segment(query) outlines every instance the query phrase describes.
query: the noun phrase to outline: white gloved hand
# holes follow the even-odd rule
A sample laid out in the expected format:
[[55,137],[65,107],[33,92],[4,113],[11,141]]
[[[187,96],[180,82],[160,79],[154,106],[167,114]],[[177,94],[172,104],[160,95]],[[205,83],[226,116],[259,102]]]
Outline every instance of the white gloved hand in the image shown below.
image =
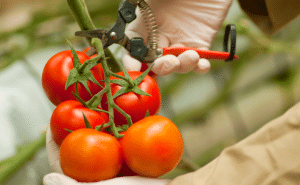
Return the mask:
[[43,180],[44,185],[78,185],[82,184],[99,185],[149,185],[165,185],[171,181],[167,179],[149,178],[136,176],[124,177],[119,177],[111,179],[98,182],[88,183],[81,183],[63,174],[60,164],[59,157],[59,146],[53,141],[50,129],[48,129],[47,132],[46,147],[50,166],[54,172],[46,175]]
[[[219,30],[227,14],[233,0],[145,0],[149,4],[157,21],[159,41],[158,46],[160,48],[174,46],[178,46],[196,47],[202,49],[209,49],[213,41],[216,34]],[[210,70],[210,62],[206,59],[200,59],[198,54],[194,51],[189,50],[176,57],[172,55],[167,55],[159,58],[154,61],[153,72],[160,76],[171,74],[172,72],[185,73],[192,71],[203,74]],[[129,24],[126,33],[129,38],[136,37],[142,37],[146,41],[148,35],[144,20],[139,10],[137,10],[137,18],[133,22]],[[131,57],[127,51],[124,51],[122,59],[127,70],[132,71],[140,71],[141,67],[141,63],[137,60]]]

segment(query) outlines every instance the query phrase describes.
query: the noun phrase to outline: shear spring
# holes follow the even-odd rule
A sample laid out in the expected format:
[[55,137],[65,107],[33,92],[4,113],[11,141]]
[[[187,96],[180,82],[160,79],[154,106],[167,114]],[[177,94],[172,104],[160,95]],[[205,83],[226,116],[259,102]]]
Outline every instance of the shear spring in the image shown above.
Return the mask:
[[141,0],[138,4],[140,11],[145,21],[146,26],[148,33],[148,38],[147,43],[149,44],[149,48],[152,50],[156,50],[158,47],[158,40],[159,42],[158,33],[158,26],[154,15],[149,5],[143,0]]

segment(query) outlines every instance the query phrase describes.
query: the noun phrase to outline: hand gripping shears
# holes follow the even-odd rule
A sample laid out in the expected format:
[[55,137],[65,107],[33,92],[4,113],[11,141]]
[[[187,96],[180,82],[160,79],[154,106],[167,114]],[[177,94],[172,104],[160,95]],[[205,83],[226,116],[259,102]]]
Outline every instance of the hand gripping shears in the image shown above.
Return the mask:
[[[94,30],[88,30],[78,31],[74,34],[78,36],[90,38],[99,38],[102,42],[104,50],[114,43],[119,44],[128,50],[131,56],[145,63],[150,63],[161,56],[171,54],[177,56],[185,51],[190,50],[194,50],[199,54],[200,58],[204,58],[214,60],[224,60],[228,62],[239,59],[237,55],[235,55],[236,43],[236,29],[234,25],[230,24],[226,26],[223,44],[223,48],[224,52],[207,50],[197,49],[199,48],[183,47],[171,47],[159,48],[157,47],[158,43],[158,27],[153,13],[149,5],[143,0],[122,0],[118,8],[118,14],[116,22],[114,26],[109,30],[100,29]],[[130,39],[126,36],[125,32],[125,28],[126,24],[132,22],[136,17],[135,11],[138,5],[142,15],[145,19],[148,32],[147,42],[145,43],[143,38],[139,37],[135,37]],[[230,51],[228,53],[228,47],[229,35],[231,43]]]

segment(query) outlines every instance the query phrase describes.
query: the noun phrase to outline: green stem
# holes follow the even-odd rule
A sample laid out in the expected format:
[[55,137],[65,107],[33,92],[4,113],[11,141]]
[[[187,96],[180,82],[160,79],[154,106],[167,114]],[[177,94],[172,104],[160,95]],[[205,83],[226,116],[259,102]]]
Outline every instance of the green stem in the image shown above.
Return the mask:
[[[95,30],[96,28],[93,23],[90,16],[84,0],[68,0],[68,4],[77,22],[81,29],[82,30]],[[113,56],[109,49],[106,49],[106,54],[107,52],[110,56],[110,67],[111,67],[113,71],[115,71],[119,70],[118,66],[119,66],[117,61],[116,61],[115,57],[111,57]],[[88,38],[87,39],[91,46],[92,44],[92,39]],[[102,54],[98,53],[100,56],[104,56],[104,52],[102,48],[101,53]],[[103,51],[103,55],[102,53]]]
[[96,47],[98,51],[98,55],[102,57],[103,59],[101,62],[104,73],[104,79],[106,92],[108,103],[109,121],[111,128],[115,136],[115,137],[119,138],[123,136],[124,135],[119,134],[119,132],[118,132],[114,122],[114,104],[110,87],[110,76],[111,74],[109,68],[105,59],[105,56],[102,45],[101,40],[97,39],[98,38],[93,38],[92,41],[92,45]]
[[34,141],[23,146],[22,147],[16,155],[12,157],[7,159],[0,162],[0,184],[7,180],[9,176],[10,176],[13,174],[29,160],[34,156],[39,149],[43,148],[46,144],[46,133],[43,133],[38,140]]
[[134,87],[135,85],[134,81],[129,77],[122,76],[112,72],[110,72],[110,75],[115,77],[118,78],[125,80],[127,83],[128,81],[129,87]]
[[114,104],[113,103],[113,107],[123,115],[125,116],[128,123],[128,126],[131,126],[133,123],[131,119],[131,116],[121,109],[118,105]]
[[105,50],[105,54],[108,58],[108,63],[110,67],[113,72],[119,72],[121,70],[118,62],[117,61],[117,60],[110,50],[108,48]]
[[75,93],[72,92],[73,95],[76,99],[78,101],[85,107],[88,107],[87,103],[83,100],[80,98],[78,88],[78,81],[75,85]]
[[135,86],[135,84],[133,80],[131,78],[129,74],[124,65],[123,61],[119,62],[122,64],[120,66],[122,71],[123,71],[125,78],[127,78],[128,84],[129,82],[129,87],[131,87],[131,88]]
[[86,67],[90,64],[95,62],[95,60],[98,60],[102,58],[98,55],[97,56],[93,58],[88,60],[81,65],[78,70],[79,73],[82,73]]
[[86,5],[84,1],[85,0],[68,0],[68,4],[73,14],[73,15],[78,23],[78,24],[82,31],[83,30],[91,30],[96,29],[96,28],[93,23],[88,12]]
[[90,99],[87,103],[87,105],[90,109],[92,107],[93,108],[97,106],[94,106],[94,104],[100,97],[100,96],[107,92],[109,88],[107,87],[104,88]]

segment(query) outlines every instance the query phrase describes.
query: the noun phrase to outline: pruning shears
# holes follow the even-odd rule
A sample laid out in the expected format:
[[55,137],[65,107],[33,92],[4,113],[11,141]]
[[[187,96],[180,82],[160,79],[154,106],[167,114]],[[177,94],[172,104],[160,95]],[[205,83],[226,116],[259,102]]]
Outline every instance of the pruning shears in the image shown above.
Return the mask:
[[[118,8],[118,14],[117,19],[115,25],[111,29],[107,30],[102,29],[77,31],[74,35],[78,36],[90,38],[99,38],[102,42],[104,50],[111,45],[116,43],[122,46],[128,50],[131,56],[145,63],[150,63],[161,56],[171,54],[177,56],[185,51],[190,50],[194,50],[199,54],[200,58],[204,58],[214,60],[223,60],[227,62],[239,59],[237,55],[235,55],[236,41],[236,27],[232,24],[227,25],[225,31],[223,46],[224,52],[219,51],[203,50],[198,48],[184,47],[171,47],[159,48],[157,47],[158,39],[158,27],[153,13],[149,5],[143,0],[122,0]],[[135,37],[130,39],[126,36],[125,32],[125,28],[126,24],[132,22],[136,17],[135,11],[138,6],[145,20],[148,31],[148,37],[146,43],[142,37]],[[231,43],[230,51],[228,53],[228,43],[229,39]]]

